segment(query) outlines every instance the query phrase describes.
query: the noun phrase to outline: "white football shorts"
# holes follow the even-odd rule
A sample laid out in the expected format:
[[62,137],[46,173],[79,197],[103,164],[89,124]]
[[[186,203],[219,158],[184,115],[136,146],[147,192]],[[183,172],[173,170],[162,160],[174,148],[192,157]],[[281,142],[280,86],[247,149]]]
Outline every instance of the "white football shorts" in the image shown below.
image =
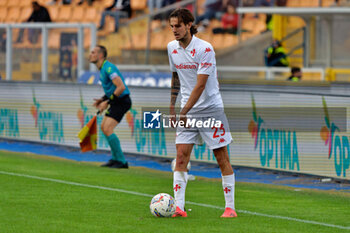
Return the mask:
[[[209,120],[209,127],[199,127],[198,123],[193,127],[186,128],[182,127],[177,127],[176,134],[176,144],[195,144],[199,145],[203,144],[203,140],[207,144],[208,148],[212,150],[226,146],[233,141],[230,130],[228,121],[224,112],[220,114],[217,114],[206,117],[195,118],[197,123],[197,121],[207,122],[207,124]],[[218,128],[218,124],[213,126],[212,122],[216,122],[219,121],[222,123]],[[192,123],[194,118],[188,117],[187,121],[192,120]]]

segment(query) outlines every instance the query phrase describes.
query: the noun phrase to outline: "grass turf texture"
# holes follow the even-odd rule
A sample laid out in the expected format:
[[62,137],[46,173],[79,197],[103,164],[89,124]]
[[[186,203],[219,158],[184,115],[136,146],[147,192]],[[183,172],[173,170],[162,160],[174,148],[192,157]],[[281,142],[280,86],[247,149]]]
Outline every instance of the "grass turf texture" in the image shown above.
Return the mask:
[[[149,169],[132,167],[125,170],[102,168],[96,164],[88,163],[82,163],[45,156],[4,152],[0,152],[0,172],[9,172],[61,180],[65,181],[144,193],[151,196],[141,196],[89,187],[85,187],[23,177],[14,176],[0,173],[0,226],[1,232],[106,232],[284,232],[350,232],[346,230],[300,222],[254,215],[240,212],[244,210],[266,214],[283,216],[343,226],[350,226],[348,219],[350,212],[350,193],[304,190],[296,191],[292,188],[271,185],[244,183],[236,183],[236,207],[238,211],[238,218],[232,219],[220,219],[223,209],[204,207],[192,204],[186,204],[186,209],[193,209],[188,214],[188,218],[156,218],[150,214],[149,205],[152,196],[163,191],[173,195],[172,184],[172,173],[155,171]],[[220,179],[211,179],[198,178],[194,181],[188,181],[186,200],[192,202],[224,207],[224,199]]]

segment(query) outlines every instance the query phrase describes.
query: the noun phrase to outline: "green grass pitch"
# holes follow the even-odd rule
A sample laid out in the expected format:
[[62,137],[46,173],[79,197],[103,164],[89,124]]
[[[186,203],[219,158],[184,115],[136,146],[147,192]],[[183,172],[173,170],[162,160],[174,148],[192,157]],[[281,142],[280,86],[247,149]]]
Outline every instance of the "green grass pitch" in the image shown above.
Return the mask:
[[172,173],[155,171],[148,169],[135,167],[125,170],[102,168],[94,163],[82,163],[45,156],[29,154],[6,152],[0,152],[0,232],[4,233],[21,232],[32,233],[49,232],[195,232],[315,232],[350,232],[350,194],[345,192],[302,190],[280,186],[237,182],[236,187],[236,207],[238,214],[238,218],[232,219],[221,219],[220,216],[223,212],[224,202],[221,180],[200,178],[188,182],[186,200],[186,208],[190,210],[187,218],[157,218],[151,215],[149,208],[151,197],[158,193],[163,192],[173,195],[172,186]]

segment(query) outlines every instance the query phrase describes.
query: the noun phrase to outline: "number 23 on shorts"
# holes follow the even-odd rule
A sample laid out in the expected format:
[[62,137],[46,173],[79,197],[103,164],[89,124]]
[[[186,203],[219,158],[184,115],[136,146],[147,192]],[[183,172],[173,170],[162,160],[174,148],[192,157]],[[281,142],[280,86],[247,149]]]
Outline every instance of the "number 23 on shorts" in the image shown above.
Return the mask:
[[[224,130],[223,125],[222,123],[220,128],[218,128],[213,126],[211,129],[215,129],[214,133],[213,134],[213,138],[217,138],[221,136],[224,136],[225,134],[225,128]],[[220,132],[217,131],[221,130],[220,131]]]

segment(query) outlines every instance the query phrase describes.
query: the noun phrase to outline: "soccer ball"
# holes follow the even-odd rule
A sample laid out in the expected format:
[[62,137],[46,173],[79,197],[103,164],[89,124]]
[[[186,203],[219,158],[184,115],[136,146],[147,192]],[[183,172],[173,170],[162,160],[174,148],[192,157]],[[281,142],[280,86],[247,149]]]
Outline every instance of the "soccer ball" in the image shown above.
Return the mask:
[[153,215],[157,217],[170,217],[175,213],[176,207],[174,198],[170,195],[166,193],[159,193],[152,198],[150,205],[150,210]]
[[[173,172],[174,172],[176,164],[176,158],[174,159],[173,160],[171,164],[171,168]],[[190,171],[191,167],[191,162],[189,161],[187,165],[187,170]]]

